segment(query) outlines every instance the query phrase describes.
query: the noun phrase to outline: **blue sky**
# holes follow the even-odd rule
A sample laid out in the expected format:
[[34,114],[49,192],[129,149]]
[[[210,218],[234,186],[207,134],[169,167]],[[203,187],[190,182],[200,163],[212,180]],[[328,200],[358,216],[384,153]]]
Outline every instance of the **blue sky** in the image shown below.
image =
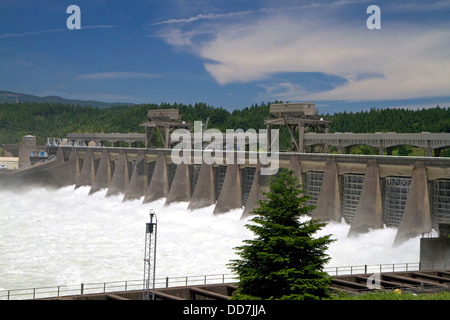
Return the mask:
[[[247,107],[252,104],[277,100],[290,101],[314,101],[322,113],[363,110],[372,107],[401,107],[416,108],[441,106],[450,108],[450,0],[377,1],[335,0],[328,1],[276,0],[225,1],[205,0],[133,0],[129,1],[113,0],[30,1],[0,0],[0,89],[43,96],[58,95],[66,98],[112,102],[152,103],[169,102],[189,103],[202,102],[230,110]],[[65,11],[69,5],[78,5],[81,10],[81,29],[69,30],[65,24],[70,15]],[[371,15],[365,11],[374,4],[379,6],[381,13],[381,30],[369,30],[365,22]]]

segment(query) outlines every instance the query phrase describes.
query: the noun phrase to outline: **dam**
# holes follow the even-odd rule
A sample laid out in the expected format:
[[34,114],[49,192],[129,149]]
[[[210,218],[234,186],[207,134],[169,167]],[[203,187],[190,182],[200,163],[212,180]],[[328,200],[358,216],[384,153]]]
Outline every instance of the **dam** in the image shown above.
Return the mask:
[[[324,221],[344,221],[351,225],[348,237],[386,226],[398,228],[394,246],[421,234],[437,230],[439,225],[450,223],[450,158],[439,157],[442,150],[450,147],[450,133],[416,133],[412,134],[382,133],[363,134],[345,133],[329,133],[330,121],[319,117],[314,103],[271,104],[269,117],[266,121],[265,152],[261,152],[261,144],[252,149],[250,138],[240,146],[221,142],[214,150],[216,161],[208,163],[202,153],[205,147],[202,143],[196,145],[195,138],[206,133],[201,122],[192,125],[182,120],[177,109],[148,110],[147,121],[139,126],[145,127],[145,133],[82,133],[68,134],[66,139],[47,139],[47,146],[36,146],[36,137],[25,136],[22,145],[3,145],[3,154],[17,159],[19,170],[0,173],[0,179],[7,179],[9,183],[36,183],[48,186],[61,187],[73,185],[77,188],[84,186],[90,187],[90,195],[107,188],[106,197],[123,194],[123,201],[139,199],[148,203],[164,198],[166,205],[178,202],[189,202],[188,211],[215,205],[214,215],[224,214],[235,209],[243,209],[242,218],[248,217],[268,190],[268,181],[280,166],[291,170],[303,186],[304,194],[310,196],[306,204],[316,206],[311,213],[312,218]],[[189,154],[189,162],[174,161],[173,130],[183,130],[190,142],[194,136],[194,145],[189,144],[182,152]],[[272,136],[274,127],[286,127],[290,135],[292,152],[279,152]],[[393,148],[400,145],[412,145],[425,149],[427,157],[405,157],[391,156]],[[357,155],[341,154],[352,146],[362,144],[378,148],[380,155]],[[325,153],[305,153],[305,148],[319,146]],[[328,146],[337,147],[339,154],[328,154]],[[155,139],[160,139],[164,148],[155,147]],[[264,160],[270,159],[270,168]],[[222,138],[220,131],[217,137]]]
[[[408,157],[278,152],[278,166],[292,170],[303,186],[305,193],[310,196],[307,204],[317,206],[312,212],[312,218],[327,221],[345,221],[351,225],[348,237],[384,226],[398,228],[394,245],[437,228],[439,224],[450,223],[450,159],[435,157]],[[140,198],[145,204],[165,197],[165,205],[177,202],[189,202],[188,211],[214,205],[214,215],[225,214],[233,209],[244,208],[242,218],[247,217],[264,196],[261,192],[267,190],[269,176],[261,174],[262,163],[253,164],[249,161],[250,151],[234,151],[236,157],[239,152],[245,155],[246,162],[218,165],[195,161],[191,164],[175,164],[171,159],[171,149],[61,146],[46,148],[50,159],[10,174],[2,174],[0,178],[15,182],[34,183],[57,187],[75,185],[75,188],[89,185],[91,194],[103,189],[107,189],[106,197],[123,193],[123,201]]]

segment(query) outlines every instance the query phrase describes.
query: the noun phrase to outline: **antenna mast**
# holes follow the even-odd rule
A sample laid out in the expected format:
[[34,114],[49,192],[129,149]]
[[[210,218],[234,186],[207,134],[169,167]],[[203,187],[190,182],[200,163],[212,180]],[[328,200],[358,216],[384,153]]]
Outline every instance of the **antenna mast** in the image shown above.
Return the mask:
[[[145,248],[144,265],[144,278],[143,285],[144,283],[143,294],[143,300],[155,300],[155,277],[156,255],[157,224],[156,214],[152,208],[150,211],[150,222],[146,224]],[[152,286],[152,292],[150,292],[150,286]]]

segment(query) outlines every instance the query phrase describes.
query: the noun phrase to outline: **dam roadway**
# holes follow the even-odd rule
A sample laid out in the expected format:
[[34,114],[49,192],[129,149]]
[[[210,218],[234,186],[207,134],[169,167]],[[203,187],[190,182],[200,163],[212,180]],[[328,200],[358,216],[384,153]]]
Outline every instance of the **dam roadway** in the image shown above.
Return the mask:
[[[327,221],[345,221],[351,225],[349,236],[385,226],[399,228],[393,245],[397,245],[408,239],[430,231],[441,223],[450,223],[450,158],[428,157],[404,157],[328,154],[295,153],[279,152],[277,166],[291,169],[299,179],[310,198],[308,204],[316,205],[311,218]],[[72,185],[76,187],[91,186],[90,194],[107,188],[106,196],[123,193],[123,201],[141,198],[144,204],[166,197],[165,206],[175,202],[189,202],[188,211],[216,204],[213,214],[224,214],[231,210],[244,207],[242,218],[247,217],[263,197],[260,191],[267,191],[267,181],[270,176],[261,175],[261,164],[249,160],[251,152],[234,152],[234,157],[245,156],[245,163],[207,164],[199,158],[189,164],[173,164],[170,149],[86,147],[62,146],[47,148],[50,159],[26,169],[0,175],[0,179],[7,179],[12,182],[38,183],[44,185],[59,187]]]

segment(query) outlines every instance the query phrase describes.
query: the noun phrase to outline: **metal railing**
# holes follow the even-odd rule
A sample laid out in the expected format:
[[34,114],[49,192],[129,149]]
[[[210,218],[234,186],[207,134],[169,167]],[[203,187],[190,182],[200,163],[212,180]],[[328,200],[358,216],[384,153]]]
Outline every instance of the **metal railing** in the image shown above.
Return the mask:
[[[75,295],[107,293],[122,291],[143,290],[143,279],[139,280],[132,280],[94,283],[82,283],[79,285],[67,285],[7,290],[0,291],[0,300],[13,300],[30,299],[51,298]],[[425,270],[446,269],[450,268],[450,261],[441,264],[417,262],[413,263],[399,263],[389,264],[367,265],[328,267],[324,268],[325,272],[332,276],[359,274],[366,274],[388,272],[402,272]],[[192,276],[164,277],[155,279],[155,288],[165,288],[208,284],[235,283],[239,281],[235,274],[219,274]]]
[[[106,293],[121,291],[143,290],[143,279],[140,280],[133,280],[106,282],[90,283],[82,283],[78,285],[68,285],[41,287],[22,289],[16,289],[0,291],[0,300],[19,300],[49,298],[68,296],[75,295]],[[208,284],[232,283],[238,281],[234,274],[214,274],[210,275],[155,278],[155,288],[164,288]]]
[[425,262],[403,263],[371,265],[344,266],[336,267],[327,267],[323,269],[331,276],[347,275],[358,274],[368,274],[388,272],[403,272],[425,270],[429,270],[446,269],[450,268],[450,260],[442,263]]

